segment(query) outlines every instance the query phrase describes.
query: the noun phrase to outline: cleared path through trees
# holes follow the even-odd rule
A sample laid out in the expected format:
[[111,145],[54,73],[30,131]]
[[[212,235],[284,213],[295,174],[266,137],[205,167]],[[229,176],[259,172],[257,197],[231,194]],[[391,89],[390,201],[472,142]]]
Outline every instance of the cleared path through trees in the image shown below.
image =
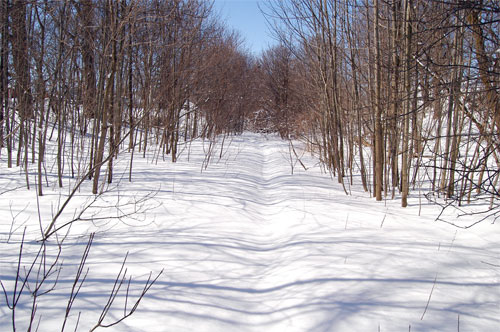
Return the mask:
[[[150,210],[139,220],[114,221],[99,225],[89,261],[90,272],[86,282],[87,289],[81,292],[74,306],[83,311],[80,325],[84,329],[98,313],[126,251],[130,251],[127,267],[139,286],[149,271],[166,270],[141,304],[136,314],[110,330],[123,331],[377,331],[406,331],[411,324],[411,331],[456,331],[459,315],[461,330],[498,331],[500,314],[498,225],[481,224],[471,230],[459,230],[434,220],[437,210],[425,204],[419,217],[418,200],[411,201],[409,209],[400,209],[398,201],[377,202],[362,191],[359,183],[353,184],[351,196],[346,196],[343,189],[326,174],[322,173],[317,161],[306,152],[301,160],[309,168],[296,167],[291,171],[288,143],[272,136],[246,134],[233,138],[219,161],[215,160],[202,172],[203,142],[195,142],[183,152],[176,164],[136,158],[133,183],[122,182],[119,190],[121,199],[156,192],[154,201],[162,205]],[[2,241],[2,275],[15,267],[15,251]],[[50,317],[64,312],[66,293],[57,291],[51,296]],[[73,247],[75,264],[84,239],[75,237]],[[41,322],[41,331],[51,324],[51,318],[47,318]],[[104,198],[111,200],[117,197],[116,189]],[[115,167],[124,167],[128,164],[125,159]],[[7,327],[1,318],[0,330]],[[1,317],[5,316],[5,308],[1,307]],[[80,225],[74,230],[88,229]],[[8,223],[1,225],[3,232]],[[114,313],[119,316],[120,306]]]

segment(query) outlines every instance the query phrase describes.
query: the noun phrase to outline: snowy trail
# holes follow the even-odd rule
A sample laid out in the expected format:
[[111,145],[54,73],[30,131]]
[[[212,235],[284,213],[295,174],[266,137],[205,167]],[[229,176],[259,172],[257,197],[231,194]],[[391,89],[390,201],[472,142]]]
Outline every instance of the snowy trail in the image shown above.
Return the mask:
[[[437,212],[432,206],[423,206],[420,218],[417,199],[409,209],[400,209],[398,201],[375,202],[356,185],[351,188],[353,196],[346,196],[342,188],[320,170],[315,159],[305,154],[303,161],[309,169],[295,168],[292,176],[287,143],[274,137],[247,134],[233,139],[222,159],[200,172],[203,148],[201,142],[194,143],[187,162],[187,150],[176,164],[137,160],[132,184],[123,182],[122,197],[157,192],[155,199],[161,206],[149,211],[144,221],[116,222],[100,225],[88,263],[90,270],[86,286],[75,303],[75,312],[82,310],[82,331],[97,314],[125,254],[129,250],[128,266],[138,288],[149,272],[165,269],[164,273],[141,304],[136,314],[111,330],[124,331],[378,331],[407,331],[411,324],[411,331],[456,331],[459,317],[462,331],[498,331],[500,327],[500,249],[498,243],[499,225],[485,224],[467,231],[432,221]],[[15,268],[14,244],[6,243],[4,235],[11,222],[4,222],[1,226],[1,278]],[[62,300],[60,305],[52,303],[47,311],[51,316],[42,322],[40,331],[48,331],[63,308],[69,285],[60,292],[52,295],[52,299]],[[69,265],[76,264],[85,239],[74,238]],[[0,306],[0,330],[5,330],[7,310],[2,302]],[[86,225],[74,230],[94,231]],[[112,314],[117,317],[121,314],[118,307]]]

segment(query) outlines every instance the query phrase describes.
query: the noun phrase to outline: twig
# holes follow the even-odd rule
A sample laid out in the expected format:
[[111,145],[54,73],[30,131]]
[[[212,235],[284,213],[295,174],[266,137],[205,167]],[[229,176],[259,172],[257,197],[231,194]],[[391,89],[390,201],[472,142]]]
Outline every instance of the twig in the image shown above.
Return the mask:
[[384,216],[381,223],[380,228],[382,228],[387,215],[388,214],[384,214]]
[[73,283],[70,295],[66,309],[62,327],[60,332],[63,332],[73,304],[81,289],[81,288],[85,281],[89,271],[88,268],[82,279],[82,273],[91,248],[95,233],[91,233],[83,254],[75,277]]
[[422,321],[424,317],[428,308],[433,292],[434,289],[436,284],[438,274],[436,272],[436,274],[431,291],[430,291],[428,300],[427,301],[424,311],[421,317],[421,319]]

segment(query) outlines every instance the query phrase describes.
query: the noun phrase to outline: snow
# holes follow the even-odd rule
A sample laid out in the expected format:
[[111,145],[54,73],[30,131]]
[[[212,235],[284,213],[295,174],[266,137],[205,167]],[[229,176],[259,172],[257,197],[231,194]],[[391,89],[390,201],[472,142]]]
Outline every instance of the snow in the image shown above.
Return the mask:
[[[90,232],[96,232],[86,267],[90,268],[84,284],[74,303],[66,329],[73,330],[80,312],[79,330],[86,331],[94,325],[108,297],[127,251],[127,276],[132,275],[129,305],[141,290],[151,271],[155,275],[164,270],[132,316],[108,330],[119,331],[408,331],[485,331],[500,331],[500,266],[499,225],[483,222],[469,229],[461,229],[435,220],[439,209],[416,196],[412,197],[408,209],[402,209],[398,200],[377,202],[364,192],[357,177],[347,197],[342,187],[321,170],[317,160],[306,152],[301,159],[307,170],[296,164],[292,172],[288,143],[274,136],[247,133],[232,138],[220,160],[215,157],[207,169],[202,168],[207,143],[196,141],[184,150],[177,163],[154,160],[152,151],[146,159],[135,157],[132,183],[127,182],[128,153],[123,153],[115,165],[115,174],[123,174],[123,179],[109,188],[82,216],[92,220],[81,220],[74,223],[63,246],[64,263],[56,290],[40,298],[36,315],[41,316],[39,331],[60,331],[74,276]],[[2,155],[0,175],[0,278],[11,298],[22,231],[27,226],[24,261],[27,265],[39,246],[40,230],[35,192],[24,188],[25,177],[16,169],[7,169]],[[51,178],[39,202],[42,225],[47,226],[52,215],[70,189],[57,189],[55,178]],[[71,218],[90,200],[91,182],[85,184],[61,217],[58,225]],[[136,201],[146,196],[135,217],[96,219],[116,215],[115,204]],[[26,330],[31,298],[24,296],[16,314],[19,330]],[[0,331],[11,330],[11,314],[2,295],[0,299]],[[126,293],[121,291],[105,323],[121,317]],[[47,253],[52,259],[58,249],[52,239]],[[134,204],[122,206],[124,212],[134,211]]]

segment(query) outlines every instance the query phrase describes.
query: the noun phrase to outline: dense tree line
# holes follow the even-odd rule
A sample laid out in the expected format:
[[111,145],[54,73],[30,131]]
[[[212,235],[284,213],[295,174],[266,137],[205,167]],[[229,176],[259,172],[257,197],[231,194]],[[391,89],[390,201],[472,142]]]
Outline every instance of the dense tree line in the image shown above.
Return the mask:
[[282,107],[283,100],[278,98],[275,103],[275,117],[309,142],[341,184],[355,173],[361,175],[365,190],[371,190],[377,200],[401,194],[402,206],[407,206],[407,198],[411,188],[424,185],[433,193],[460,204],[486,198],[491,201],[487,211],[498,214],[500,150],[500,3],[493,0],[470,1],[404,0],[291,0],[273,2],[265,10],[282,45],[262,57],[269,67],[284,67],[279,71],[290,80],[267,80],[274,92],[284,90],[296,97],[285,97],[290,104]]
[[47,1],[2,0],[1,23],[1,85],[0,136],[1,152],[8,167],[21,166],[26,175],[26,185],[30,187],[29,164],[37,164],[37,189],[40,195],[48,171],[45,159],[47,142],[55,142],[57,159],[54,165],[61,187],[64,175],[92,181],[95,194],[103,183],[113,181],[113,161],[121,147],[143,155],[153,142],[159,157],[169,155],[173,162],[177,159],[179,142],[199,137],[212,139],[242,132],[246,129],[277,132],[284,138],[298,138],[305,141],[343,186],[351,183],[355,174],[360,175],[363,187],[378,199],[400,196],[405,207],[411,188],[427,186],[429,192],[460,204],[489,199],[489,212],[498,206],[500,152],[500,4],[494,0],[459,1],[419,0],[301,0],[271,1],[264,9],[280,43],[256,59],[242,49],[239,37],[222,26],[213,14],[210,2],[198,0],[144,1],[123,0]]
[[129,151],[145,152],[151,142],[158,145],[160,154],[176,159],[179,141],[199,137],[212,138],[223,133],[243,131],[244,114],[256,104],[250,101],[251,94],[243,87],[250,75],[253,60],[242,50],[240,38],[222,26],[213,14],[210,2],[198,0],[147,1],[121,0],[47,1],[1,0],[1,86],[0,135],[1,153],[7,157],[7,167],[21,166],[25,173],[28,189],[33,181],[29,176],[29,164],[37,164],[37,191],[42,196],[44,179],[49,171],[45,158],[48,142],[55,142],[57,159],[55,167],[60,187],[65,176],[92,179],[93,193],[97,193],[102,183],[113,181],[113,162],[121,147],[126,145]]

